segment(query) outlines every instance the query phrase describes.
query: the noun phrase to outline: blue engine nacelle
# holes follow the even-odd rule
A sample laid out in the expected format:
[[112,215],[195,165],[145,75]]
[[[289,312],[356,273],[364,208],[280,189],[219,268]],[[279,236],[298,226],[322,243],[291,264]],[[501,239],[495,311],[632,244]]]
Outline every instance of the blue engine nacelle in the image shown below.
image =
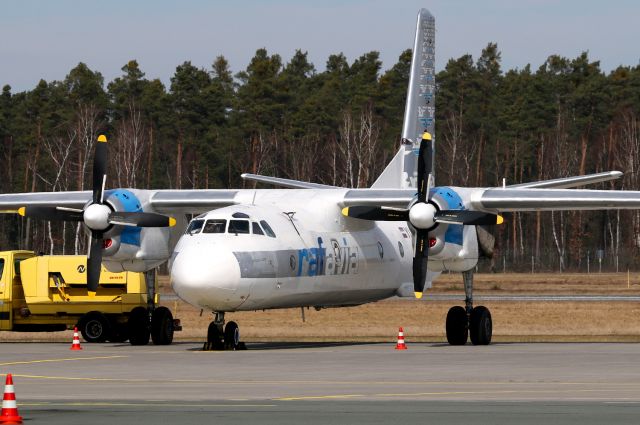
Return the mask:
[[[166,228],[144,228],[128,226],[113,225],[106,229],[104,236],[103,264],[110,272],[130,271],[141,272],[153,269],[163,263],[170,257],[173,247],[184,227],[184,219],[178,221],[176,227]],[[105,203],[114,211],[137,212],[153,212],[148,205],[147,192],[132,189],[116,189],[105,191]]]

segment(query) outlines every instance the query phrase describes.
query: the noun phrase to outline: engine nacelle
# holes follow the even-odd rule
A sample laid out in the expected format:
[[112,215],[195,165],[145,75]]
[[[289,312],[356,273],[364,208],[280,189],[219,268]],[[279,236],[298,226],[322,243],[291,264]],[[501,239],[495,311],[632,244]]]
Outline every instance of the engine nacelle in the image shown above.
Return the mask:
[[[480,253],[480,248],[476,226],[438,223],[429,230],[429,269],[433,271],[453,271],[460,272],[470,270],[476,266]],[[439,210],[460,210],[468,207],[455,189],[447,187],[438,187],[433,189],[430,194],[429,203],[433,205]]]
[[[153,269],[168,260],[175,245],[185,225],[185,217],[177,217],[178,224],[173,227],[145,228],[129,226],[113,225],[105,229],[104,238],[103,264],[111,272],[129,271],[142,272]],[[104,192],[104,202],[112,211],[121,212],[155,212],[149,207],[148,196],[147,192],[130,189],[115,189]]]

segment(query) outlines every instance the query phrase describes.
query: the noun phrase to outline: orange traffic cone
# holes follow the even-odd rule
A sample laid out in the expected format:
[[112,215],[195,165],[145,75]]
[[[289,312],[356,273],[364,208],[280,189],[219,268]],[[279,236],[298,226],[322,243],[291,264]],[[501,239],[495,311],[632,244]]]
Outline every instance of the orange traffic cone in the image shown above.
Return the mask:
[[402,327],[399,328],[397,344],[395,348],[397,350],[406,350],[407,348],[406,343],[405,345],[403,329]]
[[80,344],[77,327],[74,327],[74,332],[72,345],[70,349],[73,350],[82,350],[82,348]]
[[0,424],[23,424],[22,417],[20,417],[18,412],[15,395],[13,382],[11,374],[7,374],[5,387],[2,405],[2,409],[0,413]]

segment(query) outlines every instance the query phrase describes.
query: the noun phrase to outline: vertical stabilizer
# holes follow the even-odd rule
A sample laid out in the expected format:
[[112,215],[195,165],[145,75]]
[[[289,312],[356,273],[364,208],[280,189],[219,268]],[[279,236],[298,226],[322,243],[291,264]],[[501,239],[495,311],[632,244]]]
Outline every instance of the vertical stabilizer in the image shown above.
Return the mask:
[[[402,139],[403,143],[398,152],[372,186],[374,188],[415,188],[417,183],[417,156],[422,133],[426,130],[432,134],[432,144],[435,156],[435,19],[427,9],[421,9],[418,14],[415,39],[414,43],[402,133]],[[432,170],[436,169],[432,165]]]

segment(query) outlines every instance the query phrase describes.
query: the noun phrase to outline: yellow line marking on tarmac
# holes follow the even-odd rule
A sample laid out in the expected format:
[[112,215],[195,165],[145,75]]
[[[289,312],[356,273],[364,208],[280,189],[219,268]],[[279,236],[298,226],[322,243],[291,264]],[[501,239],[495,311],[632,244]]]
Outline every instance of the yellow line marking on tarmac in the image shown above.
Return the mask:
[[[107,378],[85,377],[76,377],[54,376],[35,375],[17,374],[12,374],[13,377],[16,377],[32,379],[53,380],[60,380],[83,381],[93,381],[116,382],[155,382],[151,379],[145,379],[123,378]],[[164,381],[167,382],[176,382],[174,381]],[[159,382],[161,380],[154,380]]]
[[523,394],[568,393],[582,393],[605,392],[611,392],[620,391],[617,389],[571,389],[561,390],[557,389],[529,390],[523,389],[521,390],[500,390],[478,391],[452,391],[430,392],[406,393],[382,393],[365,395],[361,394],[342,394],[311,396],[287,397],[272,398],[275,401],[292,401],[311,400],[334,399],[360,398],[365,397],[410,397],[433,396],[462,395],[486,395],[509,394]]
[[275,398],[271,400],[278,401],[294,401],[303,400],[326,399],[337,399],[358,398],[365,397],[365,395],[359,394],[344,394],[340,395],[333,395],[311,396],[289,397]]
[[[458,386],[519,386],[564,386],[568,387],[583,386],[612,386],[630,388],[639,387],[640,383],[626,382],[611,382],[607,383],[595,382],[468,382],[446,381],[338,381],[328,380],[324,381],[318,380],[314,381],[300,380],[258,380],[228,381],[201,379],[165,379],[143,378],[122,378],[88,377],[54,376],[22,374],[11,374],[15,377],[30,379],[82,381],[111,382],[138,383],[151,383],[155,382],[176,383],[242,385],[296,385],[300,384],[311,385],[351,385],[378,386],[383,385],[388,386],[392,385],[413,386],[445,385]],[[87,360],[129,356],[111,356],[109,357],[101,357],[70,359],[60,359],[56,361]],[[441,394],[438,392],[428,393],[400,393],[396,396],[420,394]],[[0,377],[6,375],[0,373]],[[393,397],[396,394],[388,394]],[[375,394],[380,396],[385,394]]]
[[53,359],[46,359],[26,361],[22,361],[8,362],[0,363],[0,366],[18,365],[25,364],[47,363],[52,362],[78,361],[81,360],[98,360],[118,358],[125,358],[130,356],[116,355],[111,356],[106,356],[84,357],[67,358]]
[[28,402],[26,403],[18,403],[19,406],[41,406],[64,407],[198,407],[202,408],[209,407],[277,407],[277,404],[226,404],[222,403],[204,404],[194,404],[190,403],[186,404],[175,403],[146,403],[124,402]]

